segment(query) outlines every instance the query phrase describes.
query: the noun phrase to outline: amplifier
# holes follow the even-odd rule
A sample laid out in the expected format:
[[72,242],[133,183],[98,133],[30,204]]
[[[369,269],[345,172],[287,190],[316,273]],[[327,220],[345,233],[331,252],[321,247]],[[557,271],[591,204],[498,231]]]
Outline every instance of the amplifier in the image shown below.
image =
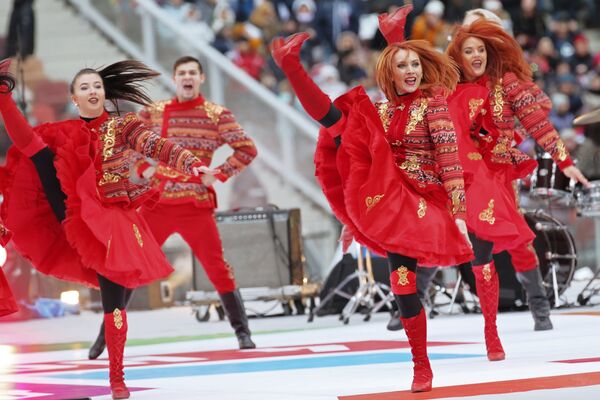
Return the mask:
[[[277,288],[289,285],[302,285],[304,274],[304,259],[302,245],[300,213],[299,209],[280,210],[221,212],[216,213],[217,224],[222,240],[225,258],[234,271],[236,281],[238,288],[264,287]],[[193,258],[193,290],[210,291],[215,290],[197,259]]]

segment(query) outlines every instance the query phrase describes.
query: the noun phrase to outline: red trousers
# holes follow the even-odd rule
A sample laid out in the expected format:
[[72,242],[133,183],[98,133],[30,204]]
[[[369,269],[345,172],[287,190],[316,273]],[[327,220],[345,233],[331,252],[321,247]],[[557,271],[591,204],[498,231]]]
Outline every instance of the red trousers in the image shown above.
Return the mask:
[[191,204],[159,205],[152,209],[142,208],[141,215],[146,221],[158,244],[162,245],[170,235],[178,232],[188,244],[202,265],[208,277],[217,291],[222,294],[234,291],[236,287],[232,269],[224,259],[222,244],[212,208],[198,208]]

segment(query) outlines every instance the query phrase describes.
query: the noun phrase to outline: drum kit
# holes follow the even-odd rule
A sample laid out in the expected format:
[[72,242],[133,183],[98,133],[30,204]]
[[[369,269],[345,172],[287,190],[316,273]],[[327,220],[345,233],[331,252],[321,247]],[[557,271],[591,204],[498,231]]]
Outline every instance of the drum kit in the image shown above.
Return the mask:
[[[545,153],[537,158],[538,165],[532,174],[530,179],[520,182],[520,189],[528,192],[528,197],[543,204],[558,203],[568,208],[575,209],[579,217],[593,218],[595,229],[596,273],[578,296],[578,303],[582,305],[586,304],[592,296],[600,292],[600,287],[589,289],[600,274],[600,181],[590,181],[591,186],[587,188],[577,185],[560,170],[549,154]],[[524,215],[530,227],[536,235],[534,245],[540,264],[540,269],[548,291],[548,297],[554,302],[555,306],[559,307],[559,296],[569,287],[577,265],[577,253],[574,239],[572,235],[563,223],[546,212],[544,208],[551,208],[543,206],[535,210],[526,211]],[[600,123],[600,109],[578,117],[574,122],[575,125],[582,125]]]

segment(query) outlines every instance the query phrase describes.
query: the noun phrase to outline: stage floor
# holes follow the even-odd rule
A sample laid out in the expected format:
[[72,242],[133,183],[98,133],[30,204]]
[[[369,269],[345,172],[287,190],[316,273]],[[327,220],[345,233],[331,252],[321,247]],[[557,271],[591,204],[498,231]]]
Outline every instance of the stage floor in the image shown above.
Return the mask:
[[[501,313],[497,319],[507,358],[504,362],[489,362],[485,355],[482,316],[478,314],[441,316],[429,321],[429,352],[434,373],[434,388],[432,392],[413,395],[409,391],[412,375],[411,357],[404,332],[390,332],[385,329],[389,314],[379,313],[366,323],[357,313],[346,326],[335,316],[320,317],[311,323],[306,323],[306,316],[294,316],[250,319],[258,350],[236,351],[236,342],[226,321],[197,322],[186,307],[129,313],[130,338],[126,353],[126,378],[134,399],[273,400],[318,400],[454,399],[466,397],[488,399],[600,399],[600,306],[553,310],[554,331],[533,332],[530,312]],[[98,361],[87,361],[87,347],[96,334],[101,315],[88,312],[78,315],[49,320],[0,323],[0,399],[109,399],[106,352]]]

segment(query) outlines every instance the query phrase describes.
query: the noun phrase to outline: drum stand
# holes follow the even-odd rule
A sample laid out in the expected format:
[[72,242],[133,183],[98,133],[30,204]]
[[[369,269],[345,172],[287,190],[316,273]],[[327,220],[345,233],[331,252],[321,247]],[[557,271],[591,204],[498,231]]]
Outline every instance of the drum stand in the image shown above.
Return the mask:
[[592,297],[600,293],[600,286],[596,286],[591,289],[588,289],[596,279],[600,278],[600,216],[594,216],[595,242],[596,264],[596,272],[580,293],[577,298],[579,305],[586,305],[590,299]]
[[[352,314],[361,306],[366,307],[366,314],[363,321],[370,320],[371,314],[378,311],[386,304],[393,315],[392,307],[393,295],[390,289],[387,285],[376,282],[373,276],[371,257],[368,249],[366,252],[366,272],[364,264],[360,245],[357,245],[357,262],[358,266],[357,270],[339,283],[320,303],[320,304],[309,312],[308,322],[312,322],[320,309],[322,308],[336,296],[340,296],[349,300],[343,309],[339,317],[347,325]],[[343,290],[346,285],[354,279],[358,279],[359,285],[355,292],[352,294]],[[375,296],[379,296],[381,300],[376,303]]]

